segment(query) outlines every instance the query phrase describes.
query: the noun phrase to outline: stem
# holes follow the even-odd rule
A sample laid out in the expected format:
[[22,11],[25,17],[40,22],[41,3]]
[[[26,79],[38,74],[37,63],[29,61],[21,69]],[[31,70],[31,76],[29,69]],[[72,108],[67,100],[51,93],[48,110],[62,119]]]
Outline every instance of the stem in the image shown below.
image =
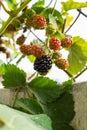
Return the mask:
[[13,101],[11,106],[14,107],[16,102],[17,97],[19,92],[19,89],[17,89],[15,93]]
[[46,7],[46,8],[50,6],[53,1],[54,0],[51,0],[47,6]]
[[29,31],[41,42],[44,43],[32,30]]
[[54,14],[54,10],[57,2],[57,0],[55,0],[54,7],[53,6],[52,16]]
[[80,12],[79,12],[76,18],[71,25],[65,32],[66,34],[68,32],[75,23],[79,17],[80,16]]
[[28,77],[28,81],[32,79],[32,77],[34,77],[36,73],[37,72],[34,73],[30,76]]
[[3,8],[5,12],[9,14],[9,12],[6,8],[2,2],[2,0],[0,0],[0,3]]
[[66,19],[65,18],[64,23],[62,29],[62,33],[64,33],[64,31],[66,23]]
[[74,77],[76,79],[77,78],[87,70],[87,67],[84,69],[78,74]]
[[75,79],[72,74],[67,71],[68,70],[63,70],[69,77],[73,79],[74,83],[75,81]]
[[18,16],[19,12],[25,8],[25,6],[32,0],[26,0],[26,2],[25,2],[16,10],[11,14],[10,15],[6,22],[3,24],[0,30],[0,35],[2,35],[10,23]]
[[80,10],[82,9],[77,9],[78,12],[84,16],[87,17],[87,15]]
[[22,55],[18,60],[16,63],[17,65],[25,56],[26,55]]

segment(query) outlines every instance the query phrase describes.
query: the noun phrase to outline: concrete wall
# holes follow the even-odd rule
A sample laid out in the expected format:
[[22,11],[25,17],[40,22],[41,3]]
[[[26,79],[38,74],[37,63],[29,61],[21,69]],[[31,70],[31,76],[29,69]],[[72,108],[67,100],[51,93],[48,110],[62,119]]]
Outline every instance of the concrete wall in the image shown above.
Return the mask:
[[[76,113],[74,118],[72,122],[71,123],[74,127],[76,130],[87,130],[87,82],[84,82],[80,83],[74,84],[72,94],[73,92],[73,96],[75,103],[75,111]],[[4,103],[5,104],[10,105],[12,104],[12,100],[14,96],[14,91],[13,91],[6,89],[0,89],[0,103]],[[24,92],[22,91],[21,91],[18,96],[20,97],[24,97],[26,96]]]

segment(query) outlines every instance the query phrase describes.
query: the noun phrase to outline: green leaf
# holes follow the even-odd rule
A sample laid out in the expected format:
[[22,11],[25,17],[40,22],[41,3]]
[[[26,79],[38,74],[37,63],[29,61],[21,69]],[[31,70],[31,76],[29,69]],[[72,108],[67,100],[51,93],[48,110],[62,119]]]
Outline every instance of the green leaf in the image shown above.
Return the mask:
[[56,28],[57,28],[57,24],[55,18],[52,14],[49,14],[49,22]]
[[0,75],[3,75],[5,72],[5,64],[1,64],[0,67]]
[[6,66],[6,68],[5,72],[3,76],[3,82],[2,82],[5,87],[8,88],[12,89],[15,88],[21,88],[25,86],[26,84],[26,73],[22,70],[21,70],[14,65],[10,64]]
[[0,104],[0,129],[3,130],[52,130],[51,126],[51,122],[50,118],[46,115],[45,114],[31,115],[15,110],[7,106],[3,105]]
[[70,47],[69,52],[68,58],[69,64],[68,72],[69,72],[73,75],[75,75],[81,71],[85,66],[86,65],[87,57],[86,57],[81,49],[81,47],[80,47],[78,42],[76,42]]
[[29,83],[28,85],[33,92],[37,98],[38,100],[38,97],[41,102],[47,104],[45,103],[49,103],[55,100],[56,100],[56,98],[60,97],[66,90],[67,89],[63,89],[61,85],[60,85],[55,81],[52,80],[47,77],[38,77],[36,78]]
[[87,3],[85,2],[74,2],[73,0],[69,0],[66,2],[62,2],[63,10],[67,11],[73,9],[77,9],[87,7]]
[[22,99],[18,99],[16,102],[18,106],[19,106],[30,113],[34,114],[38,114],[43,113],[42,109],[39,103],[34,99],[24,98],[26,99],[20,98]]
[[39,6],[39,7],[43,7],[45,3],[45,0],[39,0],[39,1],[33,4],[32,7],[33,9]]
[[[64,19],[63,19],[62,15],[58,10],[54,9],[54,11],[53,16],[57,18],[55,19],[58,20],[62,25],[64,23]],[[49,14],[52,14],[53,8],[47,8],[47,9],[42,11],[41,14],[42,15],[47,19],[49,19]]]
[[86,41],[82,38],[80,36],[77,36],[73,37],[73,39],[74,43],[78,45],[85,56],[87,56],[87,41]]
[[28,58],[30,61],[30,62],[34,62],[36,58],[35,56],[31,55],[29,55]]
[[62,95],[61,96],[61,97],[56,99],[56,100],[51,103],[45,104],[47,105],[43,104],[42,103],[42,107],[45,114],[46,113],[52,120],[53,130],[74,130],[69,124],[73,118],[75,114],[74,111],[74,105],[73,98],[72,94],[70,94],[67,92]]

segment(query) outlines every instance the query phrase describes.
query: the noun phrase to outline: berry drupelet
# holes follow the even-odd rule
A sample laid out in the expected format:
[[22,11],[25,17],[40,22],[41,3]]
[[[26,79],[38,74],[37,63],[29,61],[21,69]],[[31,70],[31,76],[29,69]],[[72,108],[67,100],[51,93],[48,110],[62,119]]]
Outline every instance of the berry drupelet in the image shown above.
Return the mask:
[[36,58],[35,62],[34,63],[34,70],[38,71],[41,75],[46,74],[47,74],[47,72],[51,69],[52,65],[52,61],[50,56],[49,55],[45,55],[40,58]]
[[65,48],[67,48],[71,47],[71,46],[73,43],[72,39],[69,37],[64,37],[61,41],[61,46]]
[[38,14],[36,14],[33,19],[33,24],[34,28],[39,29],[41,29],[45,27],[46,23],[46,19],[42,16]]
[[61,43],[61,41],[57,38],[54,37],[49,40],[49,45],[50,49],[55,50],[56,50],[60,49]]

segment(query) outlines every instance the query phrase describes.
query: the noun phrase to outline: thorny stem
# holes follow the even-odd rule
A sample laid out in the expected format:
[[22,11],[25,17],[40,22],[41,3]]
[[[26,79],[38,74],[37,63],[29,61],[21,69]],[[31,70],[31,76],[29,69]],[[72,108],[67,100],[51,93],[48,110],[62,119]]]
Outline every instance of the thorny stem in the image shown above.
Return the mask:
[[16,102],[17,97],[20,90],[18,88],[15,93],[13,101],[11,106],[14,107]]
[[80,12],[79,12],[76,18],[71,25],[65,32],[66,34],[68,32],[78,19],[80,15]]
[[[0,35],[2,35],[10,23],[18,16],[19,12],[25,8],[26,6],[31,0],[26,0],[22,5],[11,14],[10,15],[6,22],[3,24],[0,30]],[[2,0],[0,0],[0,1],[1,1]]]
[[85,68],[78,74],[74,77],[76,79],[77,78],[87,70],[87,67]]
[[9,14],[9,12],[4,5],[2,1],[3,0],[0,0],[0,3],[3,8],[5,12]]
[[41,42],[44,43],[32,30],[29,31]]

